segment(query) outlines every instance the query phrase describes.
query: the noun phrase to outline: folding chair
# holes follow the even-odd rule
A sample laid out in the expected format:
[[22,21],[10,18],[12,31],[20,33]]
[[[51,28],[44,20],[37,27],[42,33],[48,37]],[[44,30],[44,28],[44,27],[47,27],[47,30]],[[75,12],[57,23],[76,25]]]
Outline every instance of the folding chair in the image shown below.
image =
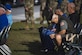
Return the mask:
[[[79,23],[78,26],[74,27],[75,28],[79,28],[80,26],[80,30],[77,34],[77,32],[68,34],[66,36],[66,43],[64,43],[62,44],[64,49],[66,49],[68,53],[66,54],[70,53],[75,54],[74,53],[77,55],[81,55],[82,51],[81,48],[82,50],[82,46],[78,45],[81,44],[80,41],[80,36],[82,39],[82,25],[81,27]],[[74,41],[74,38],[76,38],[76,40]],[[73,43],[76,41],[77,39],[77,42],[75,43]],[[73,50],[73,53],[72,52],[71,50]],[[74,52],[77,51],[79,52]],[[81,39],[81,41],[82,41],[82,40]]]
[[0,33],[0,50],[1,54],[6,55],[11,55],[11,51],[7,45],[5,44],[8,37],[8,33],[10,29],[10,28],[9,24],[6,28],[5,26]]
[[[76,29],[76,32],[75,33],[71,33],[66,35],[66,41],[71,41],[73,43],[74,42],[74,39],[76,37],[78,40],[80,35],[82,35],[82,28],[79,29],[80,25],[82,25],[79,23],[79,24],[75,24],[74,28]],[[70,38],[69,38],[70,35]],[[78,29],[79,29],[79,30]],[[78,30],[78,31],[77,30]]]

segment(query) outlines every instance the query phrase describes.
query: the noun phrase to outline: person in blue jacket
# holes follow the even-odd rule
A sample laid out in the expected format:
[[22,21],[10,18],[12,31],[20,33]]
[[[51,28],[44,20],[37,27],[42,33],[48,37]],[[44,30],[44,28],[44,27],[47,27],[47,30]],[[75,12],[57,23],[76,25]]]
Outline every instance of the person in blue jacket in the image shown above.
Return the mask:
[[8,20],[6,14],[6,12],[4,8],[0,7],[0,33],[3,28],[8,26]]

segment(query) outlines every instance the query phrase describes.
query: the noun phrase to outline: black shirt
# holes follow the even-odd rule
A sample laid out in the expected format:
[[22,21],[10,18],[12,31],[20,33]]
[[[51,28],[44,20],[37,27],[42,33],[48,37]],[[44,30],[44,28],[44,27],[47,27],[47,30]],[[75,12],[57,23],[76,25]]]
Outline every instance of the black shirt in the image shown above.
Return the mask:
[[74,25],[80,22],[80,18],[78,13],[76,12],[71,14],[70,13],[69,17],[71,21],[72,21]]

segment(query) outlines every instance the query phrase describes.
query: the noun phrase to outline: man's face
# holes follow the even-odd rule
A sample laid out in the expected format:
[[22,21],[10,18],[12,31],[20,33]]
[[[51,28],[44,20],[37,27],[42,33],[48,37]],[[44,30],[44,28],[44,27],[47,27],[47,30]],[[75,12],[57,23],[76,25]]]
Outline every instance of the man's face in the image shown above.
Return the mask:
[[51,21],[55,23],[58,23],[58,16],[57,16],[53,18],[52,19]]
[[6,12],[4,8],[0,8],[0,15],[5,14],[5,12]]
[[63,14],[63,12],[59,9],[57,9],[56,11],[56,15],[57,14],[62,16]]
[[71,13],[71,8],[69,4],[67,7],[68,12]]
[[59,15],[59,10],[57,8],[56,13],[57,14]]

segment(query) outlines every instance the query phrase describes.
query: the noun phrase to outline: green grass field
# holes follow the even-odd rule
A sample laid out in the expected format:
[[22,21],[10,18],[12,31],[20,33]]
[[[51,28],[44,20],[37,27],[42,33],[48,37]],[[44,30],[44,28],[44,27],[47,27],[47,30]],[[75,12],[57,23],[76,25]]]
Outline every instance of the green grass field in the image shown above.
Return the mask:
[[35,29],[33,30],[28,30],[30,31],[22,29],[25,27],[25,23],[23,22],[16,22],[18,23],[14,23],[9,33],[9,37],[7,41],[7,44],[10,48],[12,52],[12,55],[44,55],[40,52],[41,46],[40,39],[38,29],[39,25],[37,24],[35,25]]

